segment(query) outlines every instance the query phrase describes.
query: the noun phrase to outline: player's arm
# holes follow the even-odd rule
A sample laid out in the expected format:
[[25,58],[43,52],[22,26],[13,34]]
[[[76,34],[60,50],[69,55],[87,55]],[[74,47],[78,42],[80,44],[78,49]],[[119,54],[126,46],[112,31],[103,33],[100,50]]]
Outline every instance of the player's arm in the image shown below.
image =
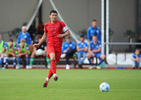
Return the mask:
[[87,37],[88,43],[90,43],[90,39],[89,28],[87,31]]
[[96,49],[98,50],[92,50],[92,52],[96,52],[94,53],[99,52],[101,51],[101,48]]
[[66,36],[70,35],[70,31],[68,29],[64,34],[60,34],[56,37],[61,38],[62,38]]
[[41,46],[40,45],[46,40],[47,36],[47,33],[44,33],[44,34],[41,39],[39,43],[37,44],[32,45],[35,47]]
[[136,60],[133,56],[131,59],[131,60],[136,61],[137,61],[137,58]]

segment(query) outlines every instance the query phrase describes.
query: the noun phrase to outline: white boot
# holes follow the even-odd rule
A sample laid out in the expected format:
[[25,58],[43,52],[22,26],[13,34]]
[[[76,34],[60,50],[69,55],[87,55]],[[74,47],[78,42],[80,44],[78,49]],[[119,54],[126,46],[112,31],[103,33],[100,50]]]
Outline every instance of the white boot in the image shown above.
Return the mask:
[[67,63],[66,68],[68,71],[70,68],[70,67]]

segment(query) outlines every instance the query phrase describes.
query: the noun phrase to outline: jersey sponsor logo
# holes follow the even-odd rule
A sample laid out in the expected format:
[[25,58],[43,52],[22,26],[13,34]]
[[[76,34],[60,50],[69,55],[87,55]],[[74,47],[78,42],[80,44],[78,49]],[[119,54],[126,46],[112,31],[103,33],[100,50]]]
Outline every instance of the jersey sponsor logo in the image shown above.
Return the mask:
[[24,36],[24,38],[27,38],[27,36]]
[[70,47],[72,47],[72,44],[70,44]]
[[91,30],[91,33],[93,33],[93,30]]
[[96,33],[100,32],[98,31],[97,29]]

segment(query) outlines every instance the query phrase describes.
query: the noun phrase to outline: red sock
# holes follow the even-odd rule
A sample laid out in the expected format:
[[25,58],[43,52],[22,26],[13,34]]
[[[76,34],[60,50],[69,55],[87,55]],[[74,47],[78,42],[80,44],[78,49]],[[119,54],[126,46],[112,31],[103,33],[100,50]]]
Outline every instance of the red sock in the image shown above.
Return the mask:
[[48,79],[50,79],[52,77],[53,73],[52,74],[52,69],[49,70]]
[[51,65],[52,73],[55,74],[56,74],[56,67],[55,60],[51,60]]

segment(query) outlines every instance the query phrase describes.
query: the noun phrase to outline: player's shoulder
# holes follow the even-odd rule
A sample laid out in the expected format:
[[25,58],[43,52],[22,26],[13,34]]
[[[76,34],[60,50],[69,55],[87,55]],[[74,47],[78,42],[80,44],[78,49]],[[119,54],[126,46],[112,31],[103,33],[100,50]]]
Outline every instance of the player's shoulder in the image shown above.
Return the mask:
[[67,44],[67,42],[64,42],[63,45]]
[[78,45],[82,44],[81,43],[80,40],[77,44]]
[[90,30],[92,29],[91,26],[87,29]]
[[99,31],[101,29],[97,26],[96,26]]
[[50,21],[46,23],[43,25],[46,26],[50,24]]

